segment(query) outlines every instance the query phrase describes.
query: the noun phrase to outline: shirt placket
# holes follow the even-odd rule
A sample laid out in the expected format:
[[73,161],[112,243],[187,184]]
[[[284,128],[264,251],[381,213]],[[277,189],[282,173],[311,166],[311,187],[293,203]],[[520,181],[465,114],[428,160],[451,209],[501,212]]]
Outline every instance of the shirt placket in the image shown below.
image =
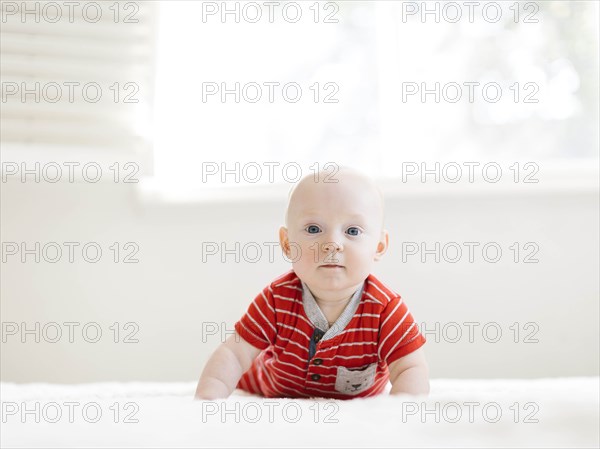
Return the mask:
[[331,343],[331,339],[338,333],[341,321],[345,322],[343,327],[347,324],[355,310],[362,295],[363,289],[361,288],[356,291],[347,308],[352,312],[347,314],[348,316],[338,318],[334,324],[336,327],[330,326],[322,312],[318,307],[312,295],[305,284],[303,287],[303,302],[307,315],[313,324],[314,329],[309,342],[308,368],[306,376],[306,381],[311,380],[317,383],[322,377],[315,368],[323,364],[323,359],[314,356],[321,349],[320,344],[323,340],[323,337],[327,334],[327,344]]
[[318,381],[321,379],[321,375],[315,371],[315,367],[322,365],[323,361],[322,359],[314,356],[318,351],[319,347],[318,347],[325,332],[318,328],[315,328],[311,337],[309,345],[309,355],[307,375],[307,380]]

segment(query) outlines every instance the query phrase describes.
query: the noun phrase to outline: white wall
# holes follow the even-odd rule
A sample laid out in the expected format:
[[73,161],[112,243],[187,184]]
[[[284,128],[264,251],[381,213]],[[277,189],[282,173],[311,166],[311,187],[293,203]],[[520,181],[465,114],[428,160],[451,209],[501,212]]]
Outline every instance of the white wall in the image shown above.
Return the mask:
[[[106,252],[97,264],[84,263],[79,255],[73,265],[64,258],[57,263],[21,263],[15,255],[2,264],[2,322],[32,323],[97,322],[105,332],[97,344],[84,342],[78,326],[73,344],[68,342],[66,333],[58,343],[34,342],[32,335],[22,344],[19,336],[3,335],[1,380],[18,382],[163,381],[194,380],[221,337],[209,336],[202,343],[202,322],[226,323],[229,330],[261,288],[290,267],[278,254],[274,263],[269,263],[266,252],[258,263],[221,263],[216,255],[201,263],[202,241],[240,243],[275,241],[282,217],[285,191],[276,199],[177,204],[142,199],[136,186],[117,184],[21,183],[13,180],[2,184],[2,242],[100,242]],[[458,343],[438,342],[429,334],[426,349],[433,377],[535,377],[598,375],[598,226],[598,192],[529,193],[525,190],[491,194],[401,195],[387,197],[387,226],[391,234],[391,248],[374,274],[404,296],[417,320],[433,330],[435,324],[460,323],[464,334]],[[457,263],[421,263],[415,255],[402,264],[401,241],[452,242],[499,242],[506,252],[498,263],[469,263],[464,259]],[[136,241],[140,247],[138,264],[113,264],[108,247],[114,242]],[[537,242],[540,248],[538,264],[514,264],[508,247],[514,242]],[[139,324],[138,344],[113,343],[110,324],[131,322]],[[539,326],[538,343],[523,344],[524,330],[514,344],[511,324],[533,322]],[[498,343],[488,343],[481,337],[482,324],[497,321],[504,334]],[[469,343],[465,322],[479,322],[473,343]]]

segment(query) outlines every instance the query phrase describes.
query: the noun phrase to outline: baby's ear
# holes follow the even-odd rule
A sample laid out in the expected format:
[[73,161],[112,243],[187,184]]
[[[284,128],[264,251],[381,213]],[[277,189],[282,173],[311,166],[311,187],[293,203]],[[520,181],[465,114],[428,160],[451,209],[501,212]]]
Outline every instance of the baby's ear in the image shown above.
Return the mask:
[[289,257],[290,249],[290,247],[287,228],[283,225],[279,230],[279,237],[280,245],[284,253]]
[[378,262],[385,253],[386,252],[389,245],[389,235],[387,230],[382,230],[381,236],[377,246],[377,249],[374,260]]

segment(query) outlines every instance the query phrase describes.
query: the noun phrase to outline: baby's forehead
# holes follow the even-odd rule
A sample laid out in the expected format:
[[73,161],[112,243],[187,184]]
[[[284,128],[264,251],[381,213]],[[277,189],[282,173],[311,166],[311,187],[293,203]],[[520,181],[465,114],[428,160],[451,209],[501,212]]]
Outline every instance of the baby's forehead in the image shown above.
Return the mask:
[[315,175],[309,175],[304,178],[289,191],[288,202],[286,210],[286,223],[290,210],[294,210],[294,215],[306,215],[325,207],[331,207],[340,210],[349,215],[370,215],[373,211],[373,207],[377,208],[382,214],[384,206],[381,192],[373,181],[363,174],[350,170],[340,170],[339,172],[328,177],[328,173],[319,173]]
[[301,179],[290,191],[288,197],[288,201],[292,201],[304,194],[321,194],[326,195],[329,193],[334,195],[340,192],[344,192],[359,191],[380,194],[379,190],[373,181],[366,176],[358,172],[348,169],[343,169],[336,173],[319,172],[313,175],[308,175]]

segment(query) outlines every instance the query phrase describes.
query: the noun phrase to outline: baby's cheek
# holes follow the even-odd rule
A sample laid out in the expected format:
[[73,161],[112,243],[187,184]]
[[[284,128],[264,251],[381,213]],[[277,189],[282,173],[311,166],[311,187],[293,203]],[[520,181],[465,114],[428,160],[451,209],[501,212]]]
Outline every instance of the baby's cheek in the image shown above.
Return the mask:
[[319,260],[315,260],[317,256],[317,251],[316,253],[317,243],[310,244],[306,243],[300,247],[301,253],[300,262],[306,264],[315,263]]
[[291,235],[289,241],[289,248],[286,255],[287,259],[293,263],[296,261],[300,260],[303,251],[301,243],[293,239]]
[[310,252],[310,248],[305,245],[292,245],[288,259],[290,260],[295,269],[301,269],[309,266],[312,256]]

